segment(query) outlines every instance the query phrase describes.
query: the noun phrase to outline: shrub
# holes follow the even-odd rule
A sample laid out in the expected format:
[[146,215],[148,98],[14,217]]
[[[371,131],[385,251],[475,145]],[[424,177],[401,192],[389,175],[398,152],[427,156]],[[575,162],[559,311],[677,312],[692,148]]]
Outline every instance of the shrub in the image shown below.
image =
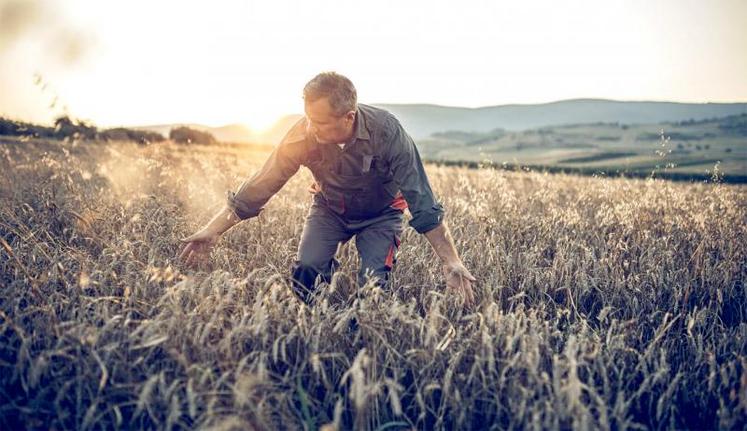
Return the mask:
[[218,143],[212,134],[182,126],[171,130],[168,138],[175,142],[182,143],[213,144]]
[[125,128],[112,128],[100,133],[100,138],[109,141],[132,141],[141,144],[148,144],[154,142],[161,142],[165,140],[164,136],[155,132],[129,129]]

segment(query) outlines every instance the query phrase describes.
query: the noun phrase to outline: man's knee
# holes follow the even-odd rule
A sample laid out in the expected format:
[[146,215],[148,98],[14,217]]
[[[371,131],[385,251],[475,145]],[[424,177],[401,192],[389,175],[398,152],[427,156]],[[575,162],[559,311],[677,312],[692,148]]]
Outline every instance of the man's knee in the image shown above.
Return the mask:
[[325,264],[321,265],[317,262],[311,262],[300,260],[296,260],[292,270],[292,288],[295,294],[303,301],[308,304],[312,302],[318,281],[330,283],[332,275],[339,265],[335,258]]
[[316,246],[312,243],[302,243],[297,253],[293,271],[296,272],[321,274],[327,278],[340,265],[335,258],[336,247],[320,247]]
[[292,268],[292,289],[298,298],[307,304],[311,303],[315,285],[316,279],[319,273],[315,267],[299,262]]

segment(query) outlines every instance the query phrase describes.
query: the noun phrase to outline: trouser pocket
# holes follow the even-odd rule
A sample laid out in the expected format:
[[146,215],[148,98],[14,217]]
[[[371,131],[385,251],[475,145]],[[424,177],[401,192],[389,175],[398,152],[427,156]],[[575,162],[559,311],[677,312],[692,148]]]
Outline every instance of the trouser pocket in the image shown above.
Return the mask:
[[398,235],[394,234],[392,243],[389,248],[388,253],[385,260],[385,267],[391,271],[396,263],[397,252],[399,248],[400,244],[400,240]]

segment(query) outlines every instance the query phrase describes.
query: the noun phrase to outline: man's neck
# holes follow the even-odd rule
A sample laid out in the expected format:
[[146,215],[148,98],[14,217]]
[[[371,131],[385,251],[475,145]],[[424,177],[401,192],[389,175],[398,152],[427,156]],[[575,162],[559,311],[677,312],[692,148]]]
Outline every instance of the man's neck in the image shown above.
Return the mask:
[[347,133],[347,138],[344,139],[340,142],[338,144],[341,148],[345,145],[353,142],[354,136],[354,132],[355,128],[354,127],[354,122],[352,126],[351,124],[351,130],[350,128],[348,135]]
[[342,142],[344,143],[348,143],[352,142],[354,136],[355,130],[355,124],[357,120],[357,114],[355,120],[351,123],[349,131],[347,135],[347,138]]

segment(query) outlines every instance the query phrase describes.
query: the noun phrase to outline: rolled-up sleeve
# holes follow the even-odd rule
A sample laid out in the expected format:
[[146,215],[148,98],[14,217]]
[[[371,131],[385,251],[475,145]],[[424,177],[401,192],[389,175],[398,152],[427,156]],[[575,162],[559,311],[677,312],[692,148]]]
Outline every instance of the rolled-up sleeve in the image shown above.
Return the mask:
[[393,176],[408,205],[412,218],[408,224],[419,233],[425,233],[439,226],[443,220],[444,212],[443,206],[437,201],[431,188],[423,165],[417,149],[413,141],[396,118],[391,117],[386,128],[386,158],[388,159]]
[[[273,151],[260,170],[242,183],[236,192],[227,191],[227,206],[242,220],[257,216],[271,197],[280,190],[283,186],[299,169],[301,161],[298,142],[288,142],[288,137],[293,132],[293,128]],[[294,128],[300,124],[298,122]]]

